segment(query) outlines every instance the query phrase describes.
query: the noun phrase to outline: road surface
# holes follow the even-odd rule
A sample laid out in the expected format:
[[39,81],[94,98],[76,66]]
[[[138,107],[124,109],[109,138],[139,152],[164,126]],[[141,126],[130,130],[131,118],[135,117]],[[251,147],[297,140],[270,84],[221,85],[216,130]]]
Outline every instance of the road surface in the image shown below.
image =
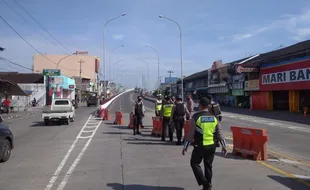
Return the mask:
[[[115,100],[109,108],[111,115],[111,121],[99,120],[91,114],[96,108],[78,107],[76,121],[68,126],[44,126],[39,115],[33,115],[29,117],[9,121],[15,137],[15,146],[12,157],[8,162],[0,164],[0,190],[7,190],[81,190],[120,190],[124,189],[128,190],[161,189],[170,190],[199,189],[192,174],[189,162],[191,149],[185,156],[181,156],[182,146],[176,146],[175,143],[161,142],[159,138],[150,137],[153,111],[149,110],[146,114],[144,122],[146,128],[142,130],[142,135],[133,136],[131,130],[127,129],[129,112],[131,112],[133,101],[137,95],[132,93],[126,93]],[[276,173],[272,170],[252,161],[239,159],[230,155],[225,159],[218,152],[214,165],[214,189],[256,190],[261,189],[294,189],[303,190],[307,188],[303,185]],[[124,114],[124,125],[119,126],[113,125],[114,113],[121,110]]]

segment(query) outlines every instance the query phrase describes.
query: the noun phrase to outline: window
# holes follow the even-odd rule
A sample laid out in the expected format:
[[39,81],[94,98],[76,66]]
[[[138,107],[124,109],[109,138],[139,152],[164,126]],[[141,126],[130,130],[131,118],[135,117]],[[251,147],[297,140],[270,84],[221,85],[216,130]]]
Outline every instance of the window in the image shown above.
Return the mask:
[[69,101],[67,100],[56,100],[55,103],[55,105],[69,105]]

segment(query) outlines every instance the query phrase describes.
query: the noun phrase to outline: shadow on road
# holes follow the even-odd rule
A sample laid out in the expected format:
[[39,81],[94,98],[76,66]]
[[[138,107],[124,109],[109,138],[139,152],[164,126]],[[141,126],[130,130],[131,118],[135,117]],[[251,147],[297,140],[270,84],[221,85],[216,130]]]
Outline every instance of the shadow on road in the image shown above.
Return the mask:
[[111,125],[107,127],[114,128],[124,130],[128,129],[126,130],[131,130],[133,129],[129,129],[128,126],[124,125],[120,126],[121,125]]
[[270,111],[264,110],[255,110],[249,111],[249,109],[239,108],[221,107],[221,111],[235,114],[239,114],[257,117],[260,117],[270,119],[279,120],[289,122],[294,122],[302,124],[306,124],[310,125],[310,116],[304,117],[302,113],[292,113],[288,111],[278,111],[274,110]]
[[45,123],[41,121],[37,121],[39,122],[33,122],[33,124],[28,127],[46,127],[61,126],[65,124],[63,123],[62,121],[59,125],[58,122],[50,122],[48,126],[45,126]]
[[134,184],[124,185],[117,183],[109,183],[108,182],[107,187],[111,187],[107,189],[110,190],[125,190],[123,189],[130,190],[185,190],[184,188],[178,187],[168,187],[160,186],[162,187],[155,186],[151,186],[138,184]]
[[244,160],[245,159],[239,156],[236,156],[231,153],[227,153],[227,155],[225,156],[220,152],[216,152],[215,155],[216,156],[228,159],[240,160]]
[[[268,175],[268,177],[279,183],[284,185],[290,189],[295,190],[309,190],[309,186],[308,188],[306,185],[299,183],[298,182],[293,180],[293,179],[286,177],[272,175]],[[305,180],[309,185],[310,181],[310,180]]]
[[154,146],[158,145],[163,146],[161,145],[170,146],[176,146],[176,142],[171,142],[167,141],[163,142],[164,141],[159,141],[153,140],[155,141],[147,141],[131,142],[127,142],[127,144],[138,145],[156,145]]
[[102,132],[102,134],[107,134],[116,135],[120,135],[124,134],[124,135],[129,133],[121,132]]

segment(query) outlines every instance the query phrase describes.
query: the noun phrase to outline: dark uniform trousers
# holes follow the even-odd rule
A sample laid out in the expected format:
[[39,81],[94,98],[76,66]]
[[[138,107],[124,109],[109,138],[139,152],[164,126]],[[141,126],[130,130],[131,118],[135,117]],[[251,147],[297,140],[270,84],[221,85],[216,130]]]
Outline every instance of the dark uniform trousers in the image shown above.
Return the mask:
[[139,133],[139,126],[140,124],[142,128],[142,117],[143,119],[142,114],[136,114],[134,119],[134,123],[133,132],[136,133],[136,132]]
[[[214,158],[216,150],[216,148],[215,144],[211,145],[194,147],[194,149],[191,156],[190,164],[198,184],[201,185],[207,186],[211,185],[212,177],[213,174],[212,169],[212,165]],[[204,175],[200,165],[203,159],[205,172]]]
[[177,138],[178,142],[181,142],[184,125],[185,121],[184,120],[184,116],[176,116],[174,119],[174,123],[176,131]]
[[169,125],[170,121],[170,117],[163,117],[163,121],[162,134],[162,140],[165,140],[166,136],[166,133],[167,129],[169,133],[169,137],[172,142],[173,138],[173,132],[170,126]]

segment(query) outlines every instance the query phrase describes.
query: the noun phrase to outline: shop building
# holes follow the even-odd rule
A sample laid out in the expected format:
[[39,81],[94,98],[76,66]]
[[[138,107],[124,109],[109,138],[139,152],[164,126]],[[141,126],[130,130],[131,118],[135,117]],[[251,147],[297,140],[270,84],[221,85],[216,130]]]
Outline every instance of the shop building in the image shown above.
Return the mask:
[[261,67],[260,84],[260,91],[263,91],[268,101],[265,101],[267,105],[265,105],[268,109],[275,110],[288,110],[292,112],[297,112],[301,111],[304,106],[310,107],[309,98],[310,100],[310,56],[307,57],[294,59],[293,60],[281,62],[273,64],[263,65]]
[[75,80],[71,78],[62,75],[60,76],[52,76],[48,77],[49,83],[49,94],[48,92],[49,97],[52,97],[52,99],[57,98],[64,98],[75,99],[75,89],[76,87]]
[[235,98],[235,106],[241,108],[250,108],[252,104],[252,91],[257,91],[259,88],[259,68],[256,64],[252,64],[248,62],[261,58],[259,54],[246,58],[241,61],[240,60],[235,64],[231,65],[231,71],[234,71],[231,80],[231,84],[232,94]]
[[298,112],[302,111],[304,107],[310,107],[310,53],[308,53],[310,49],[310,41],[306,41],[272,52],[266,53],[261,60],[260,67],[259,87],[259,91],[252,94],[253,109],[280,110],[287,110],[291,112]]
[[231,85],[231,74],[229,70],[231,64],[223,64],[221,60],[214,62],[211,69],[209,70],[208,77],[208,94],[210,94],[215,101],[224,106],[234,107],[235,105],[235,99],[233,95],[232,96]]
[[196,73],[193,74],[183,79],[184,87],[184,95],[189,94],[193,96],[191,97],[195,100],[199,99],[199,97],[203,96],[207,96],[208,91],[208,70],[203,70],[203,71]]

